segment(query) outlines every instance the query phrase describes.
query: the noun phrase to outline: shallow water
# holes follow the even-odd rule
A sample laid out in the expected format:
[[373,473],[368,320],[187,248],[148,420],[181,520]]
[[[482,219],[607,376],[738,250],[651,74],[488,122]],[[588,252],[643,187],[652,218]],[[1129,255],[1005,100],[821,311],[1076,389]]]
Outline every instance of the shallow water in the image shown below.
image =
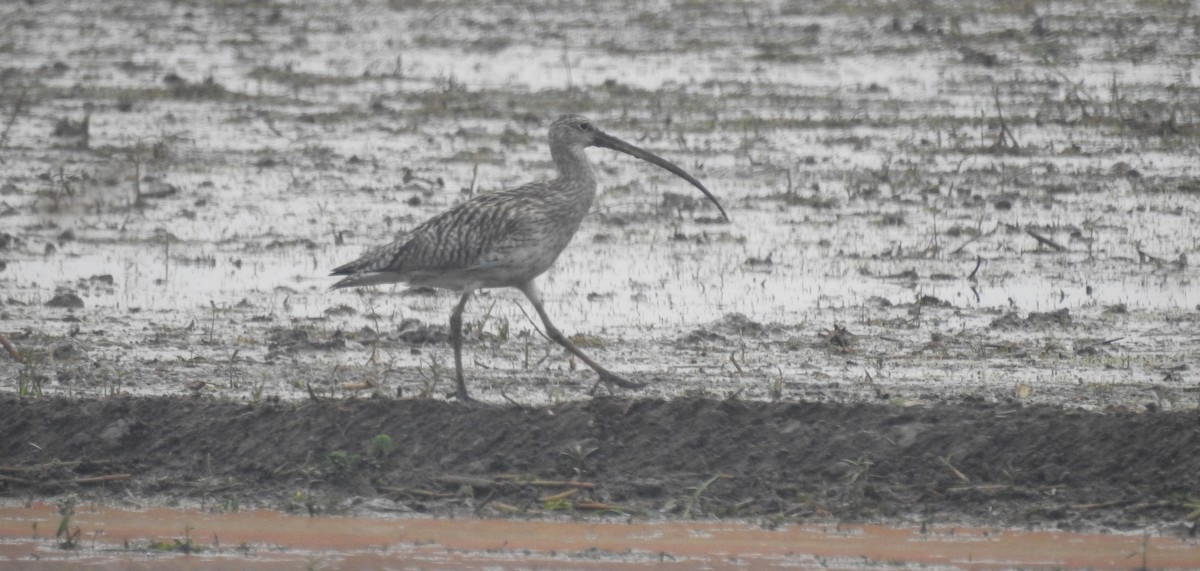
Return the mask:
[[[1200,548],[1195,541],[1156,536],[1006,530],[964,527],[892,528],[873,525],[818,525],[765,527],[742,522],[677,522],[537,520],[438,519],[402,517],[308,518],[261,511],[214,514],[191,510],[122,510],[93,505],[79,506],[71,522],[81,530],[81,548],[66,551],[45,536],[61,518],[53,506],[37,505],[30,508],[11,506],[0,509],[0,560],[10,569],[73,568],[104,569],[218,569],[233,564],[250,569],[294,569],[302,565],[327,569],[373,569],[411,566],[423,569],[502,569],[555,568],[611,570],[624,569],[668,569],[815,568],[846,570],[888,568],[987,569],[1129,569],[1131,564],[1158,569],[1185,569],[1200,565]],[[179,553],[185,543],[193,553]],[[38,531],[29,537],[35,521]]]

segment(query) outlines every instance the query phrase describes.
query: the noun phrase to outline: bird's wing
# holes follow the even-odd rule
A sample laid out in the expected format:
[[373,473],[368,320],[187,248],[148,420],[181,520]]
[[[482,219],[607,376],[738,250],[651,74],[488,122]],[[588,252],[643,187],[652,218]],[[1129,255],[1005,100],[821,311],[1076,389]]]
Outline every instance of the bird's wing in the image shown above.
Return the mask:
[[[434,271],[467,270],[481,263],[498,247],[522,232],[522,213],[530,207],[529,196],[545,184],[540,182],[525,185],[514,189],[483,194],[437,215],[388,244],[371,250],[356,260],[334,269],[331,275],[359,276],[363,274],[385,273],[399,275],[415,271]],[[356,285],[366,285],[363,281],[350,278],[333,286]]]

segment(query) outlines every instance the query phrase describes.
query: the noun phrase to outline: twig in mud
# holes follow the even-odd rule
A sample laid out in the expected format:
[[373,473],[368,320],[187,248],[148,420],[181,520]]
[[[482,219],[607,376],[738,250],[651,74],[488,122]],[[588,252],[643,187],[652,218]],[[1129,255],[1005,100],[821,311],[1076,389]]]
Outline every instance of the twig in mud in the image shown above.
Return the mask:
[[573,481],[530,479],[526,476],[509,474],[496,475],[494,479],[498,481],[511,482],[522,485],[542,487],[570,487],[592,489],[596,487],[596,484],[588,482]]
[[312,387],[310,382],[306,381],[305,386],[309,395],[311,400],[316,401],[320,401],[321,399],[316,393],[315,389]]
[[1119,507],[1133,504],[1136,500],[1114,500],[1110,501],[1084,504],[1078,504],[1070,505],[1069,507],[1074,510],[1084,511],[1096,509],[1101,509],[1113,507]]
[[455,497],[454,493],[442,493],[416,488],[381,487],[380,489],[388,494],[397,495],[402,495],[435,499],[446,499]]
[[[47,463],[20,466],[10,465],[0,465],[0,473],[40,472],[41,470],[72,467],[85,463],[84,461],[56,461]],[[113,460],[88,460],[86,463],[91,465],[112,464]]]
[[968,275],[967,280],[973,282],[977,281],[976,278],[977,273],[981,266],[982,262],[982,256],[977,255],[976,265],[970,274]]
[[369,378],[364,378],[363,380],[352,382],[347,382],[342,385],[343,390],[352,391],[358,391],[376,388],[376,383]]
[[483,509],[489,505],[496,494],[496,489],[490,489],[485,497],[477,503],[477,505],[474,511],[477,518],[481,514]]
[[444,180],[440,177],[434,180],[418,176],[413,172],[411,168],[405,167],[402,170],[403,176],[402,180],[406,184],[411,182],[415,182],[426,185],[430,189],[444,187]]
[[989,485],[963,486],[958,486],[949,488],[945,491],[952,494],[970,492],[994,492],[1007,490],[1013,486],[1006,484],[991,484]]
[[739,364],[736,359],[735,354],[737,352],[730,352],[730,360],[736,370],[738,374],[744,374],[744,372]]
[[831,350],[835,350],[841,353],[849,353],[854,352],[853,346],[856,336],[839,323],[835,323],[831,329],[822,331],[818,335],[825,346]]
[[574,503],[573,508],[579,510],[604,511],[609,511],[621,513],[626,513],[632,510],[601,502],[591,501],[580,501]]
[[97,483],[129,480],[132,476],[132,474],[114,474],[110,475],[106,475],[80,478],[69,480],[70,483],[80,484]]
[[276,127],[272,118],[268,112],[261,112],[260,116],[270,131],[277,136],[281,138],[286,138]]
[[26,97],[26,93],[23,91],[18,94],[14,103],[13,108],[6,122],[3,132],[0,132],[0,149],[6,147],[9,139],[9,135],[20,113],[23,109]]
[[[1095,107],[1099,107],[1085,89],[1085,81],[1074,81],[1058,68],[1051,66],[1050,70],[1055,73],[1070,87],[1065,94],[1063,99],[1065,103],[1073,104],[1078,108],[1083,119],[1090,119],[1092,115],[1088,110],[1088,105]],[[1116,94],[1116,74],[1114,71],[1111,93]]]
[[499,393],[502,397],[511,404],[520,409],[524,410],[526,408],[522,404],[507,395],[505,391],[501,389]]
[[998,94],[998,88],[993,84],[993,94],[1000,130],[996,141],[991,148],[994,151],[1003,151],[1013,153],[1020,153],[1020,148],[1019,144],[1008,127],[1007,123],[1003,116],[1002,109]]
[[1118,337],[1116,338],[1106,339],[1080,347],[1080,348],[1075,350],[1077,354],[1088,351],[1097,347],[1105,345],[1109,345],[1115,343],[1124,339],[1124,337]]
[[1168,507],[1175,507],[1179,504],[1170,500],[1158,500],[1160,501],[1142,502],[1131,505],[1129,509],[1133,511],[1139,510]]
[[972,237],[950,252],[951,256],[955,255],[962,251],[967,246],[985,237],[987,237],[995,233],[999,229],[1000,225],[998,223],[993,229],[985,233]]
[[541,487],[571,487],[581,489],[594,489],[597,484],[587,482],[552,480],[535,480],[527,482],[521,482],[526,485]]
[[[553,342],[538,326],[530,316],[525,310],[522,304],[517,304],[518,309],[522,312],[523,315],[527,320],[532,328],[544,339],[549,342]],[[540,365],[541,361],[537,364]]]
[[[134,197],[133,208],[144,208],[146,204],[141,192],[142,143],[139,140],[128,154],[134,168],[133,186],[134,186]],[[167,240],[168,255],[169,253],[169,237]],[[169,254],[167,259],[169,260]]]
[[473,166],[472,174],[472,178],[467,194],[468,199],[472,198],[475,194],[477,181],[478,169],[479,163],[475,162]]
[[939,458],[943,464],[953,472],[955,476],[965,483],[969,483],[970,479],[964,474],[951,464],[950,460],[950,456],[948,456]]
[[1040,245],[1044,245],[1056,251],[1062,252],[1066,250],[1066,248],[1052,240],[1043,236],[1031,229],[1027,228],[1024,231],[1030,236],[1037,240]]
[[469,486],[473,488],[486,489],[490,489],[496,487],[497,482],[491,479],[485,478],[466,476],[444,475],[436,478],[437,481],[441,483],[462,486]]
[[548,496],[543,496],[538,498],[538,501],[542,502],[545,504],[560,504],[564,502],[568,499],[578,494],[581,491],[577,488]]
[[[107,475],[77,478],[66,480],[64,482],[75,484],[86,484],[128,480],[132,478],[132,474],[112,474]],[[38,483],[28,479],[11,476],[0,475],[0,482],[6,482],[24,485],[35,485]]]
[[491,508],[504,514],[514,514],[523,512],[520,508],[503,502],[495,501],[491,501],[489,504]]
[[1161,266],[1165,261],[1142,250],[1140,243],[1135,243],[1135,248],[1139,258],[1139,264],[1149,262],[1154,264],[1157,266]]
[[4,335],[0,335],[0,346],[2,346],[13,360],[19,363],[25,363],[24,358],[16,348]]

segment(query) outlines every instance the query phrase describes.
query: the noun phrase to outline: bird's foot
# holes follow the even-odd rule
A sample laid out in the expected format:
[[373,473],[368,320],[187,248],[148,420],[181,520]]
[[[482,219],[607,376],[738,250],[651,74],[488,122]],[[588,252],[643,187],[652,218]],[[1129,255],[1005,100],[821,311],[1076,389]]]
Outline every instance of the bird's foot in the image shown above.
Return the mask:
[[589,392],[590,395],[594,395],[601,384],[604,384],[611,394],[614,386],[629,389],[640,389],[648,385],[644,382],[632,381],[620,376],[605,370],[601,370],[596,372],[598,373],[598,379],[596,383]]

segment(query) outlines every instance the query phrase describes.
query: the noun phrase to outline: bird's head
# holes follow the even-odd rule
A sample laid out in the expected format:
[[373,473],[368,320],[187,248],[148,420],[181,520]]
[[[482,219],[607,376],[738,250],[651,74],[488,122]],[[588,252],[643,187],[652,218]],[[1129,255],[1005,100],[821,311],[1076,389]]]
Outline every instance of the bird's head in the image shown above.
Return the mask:
[[656,155],[603,132],[585,117],[573,114],[567,114],[559,117],[550,127],[551,148],[581,148],[591,146],[602,147],[618,151],[654,164],[686,180],[698,189],[718,208],[725,220],[729,219],[724,209],[712,193],[696,179],[676,165]]
[[595,136],[599,131],[589,119],[580,115],[570,114],[564,114],[553,122],[550,128],[550,138],[552,143],[564,146],[585,147],[595,145]]

